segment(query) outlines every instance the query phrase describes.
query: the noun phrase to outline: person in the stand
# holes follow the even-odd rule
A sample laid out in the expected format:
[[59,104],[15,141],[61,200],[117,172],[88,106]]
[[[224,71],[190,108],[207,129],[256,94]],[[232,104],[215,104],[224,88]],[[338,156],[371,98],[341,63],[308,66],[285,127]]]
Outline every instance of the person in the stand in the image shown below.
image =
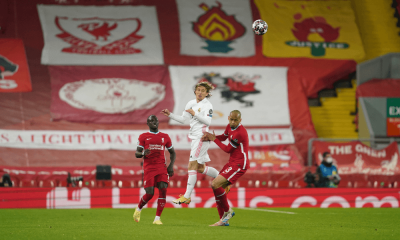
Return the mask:
[[337,187],[339,183],[341,178],[340,177],[337,168],[333,163],[333,159],[330,153],[328,152],[324,152],[322,156],[322,161],[320,165],[318,167],[316,173],[316,185],[317,187],[321,187],[336,188]]
[[12,187],[13,185],[9,174],[7,173],[6,173],[0,177],[0,187]]

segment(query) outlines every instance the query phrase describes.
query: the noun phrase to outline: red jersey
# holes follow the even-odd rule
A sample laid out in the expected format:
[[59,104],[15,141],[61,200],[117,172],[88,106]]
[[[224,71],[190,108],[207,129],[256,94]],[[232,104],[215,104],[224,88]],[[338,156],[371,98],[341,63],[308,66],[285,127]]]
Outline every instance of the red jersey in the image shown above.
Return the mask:
[[[230,125],[228,124],[223,134],[222,135],[218,135],[214,142],[223,150],[228,153],[230,153],[229,163],[235,164],[236,165],[243,169],[247,169],[251,166],[248,159],[248,155],[249,141],[247,131],[241,123],[237,128],[231,129]],[[225,145],[220,141],[225,141],[229,137],[229,145]]]
[[169,149],[173,147],[169,135],[161,132],[154,133],[152,132],[148,132],[140,135],[139,137],[138,146],[144,149],[150,149],[150,154],[144,157],[144,171],[148,171],[155,170],[160,168],[166,168],[165,148]]

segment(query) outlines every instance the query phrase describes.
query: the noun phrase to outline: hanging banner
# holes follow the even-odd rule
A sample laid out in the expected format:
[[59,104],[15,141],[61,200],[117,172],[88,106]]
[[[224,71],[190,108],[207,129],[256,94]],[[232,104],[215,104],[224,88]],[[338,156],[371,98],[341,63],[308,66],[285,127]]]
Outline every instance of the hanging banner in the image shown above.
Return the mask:
[[365,56],[364,50],[350,1],[290,1],[254,0],[260,12],[261,18],[267,22],[270,26],[267,33],[263,37],[263,54],[268,57],[305,57],[316,58],[339,59],[347,59],[362,60]]
[[[35,130],[31,131],[17,130],[0,130],[0,147],[15,148],[41,149],[76,150],[112,150],[110,149],[136,151],[137,143],[139,135],[148,131],[140,130],[129,131],[125,130],[118,130],[74,131],[53,131]],[[249,141],[249,146],[260,146],[286,144],[294,144],[294,138],[291,129],[248,129]],[[191,149],[191,141],[188,137],[188,129],[170,129],[160,131],[169,135],[175,149],[182,150],[187,150]],[[211,144],[210,148],[218,149],[217,144]],[[217,130],[215,134],[222,134],[224,130]],[[259,155],[259,153],[255,153],[255,158]],[[286,152],[279,155],[284,155],[289,152]]]
[[[210,126],[226,126],[229,113],[233,110],[240,110],[242,114],[242,122],[244,126],[286,126],[290,125],[287,88],[287,67],[246,67],[232,66],[228,67],[222,66],[217,67],[205,66],[183,67],[185,66],[169,66],[175,101],[175,106],[173,112],[181,116],[188,101],[195,99],[194,88],[197,83],[203,81],[207,81],[213,84],[215,88],[212,92],[212,96],[209,100],[213,106],[213,118]],[[171,119],[169,123],[176,126],[179,123]]]
[[4,39],[0,39],[0,92],[28,92],[32,91],[31,80],[27,61],[23,41],[20,39],[6,39],[2,38]]
[[253,20],[250,5],[250,1],[234,0],[222,0],[218,1],[210,0],[196,0],[192,1],[182,0],[177,0],[177,4],[179,16],[181,47],[181,55],[208,56],[231,57],[246,57],[255,55],[255,46],[254,35],[252,31],[251,24]]
[[329,151],[334,159],[334,163],[337,167],[340,174],[359,174],[382,175],[387,175],[387,176],[400,174],[399,150],[396,142],[391,143],[388,147],[378,150],[373,149],[360,142],[338,143],[313,141],[314,154],[314,158],[319,166],[322,160],[322,154]]
[[400,98],[387,98],[387,119],[386,123],[387,129],[387,136],[400,136]]
[[72,6],[38,5],[38,10],[43,32],[45,44],[42,53],[41,63],[51,65],[152,65],[163,64],[163,53],[156,10],[155,6]]
[[273,172],[274,174],[296,172],[300,172],[304,167],[303,159],[299,157],[300,155],[297,150],[293,145],[286,144],[284,145],[266,146],[262,146],[250,147],[248,152],[248,156],[250,161],[250,171],[259,172]]
[[[247,207],[252,208],[263,207],[274,208],[278,207],[293,208],[303,208],[307,207],[322,208],[398,208],[399,204],[398,193],[400,189],[370,189],[366,188],[356,189],[328,189],[316,188],[294,189],[248,188],[240,187],[238,188],[232,188],[229,194],[228,201],[230,206],[236,208],[243,208]],[[116,187],[104,188],[76,188],[59,187],[57,188],[19,188],[17,192],[14,188],[0,188],[0,208],[36,208],[59,209],[122,208],[128,208],[132,209],[138,206],[140,200],[145,193],[144,188],[120,188]],[[195,188],[192,193],[192,203],[179,205],[171,203],[178,194],[186,190],[183,188],[168,188],[168,193],[165,206],[167,208],[216,208],[215,198],[212,192],[209,188]],[[148,202],[144,208],[157,208],[157,198],[153,198]],[[296,214],[288,210],[287,213]]]
[[170,108],[174,107],[174,102],[170,80],[167,68],[162,66],[142,67],[96,67],[50,66],[49,69],[51,80],[52,94],[51,115],[54,120],[65,120],[79,122],[106,123],[146,123],[148,116],[155,114],[159,119],[159,121],[167,121],[167,117],[161,114],[161,109]]

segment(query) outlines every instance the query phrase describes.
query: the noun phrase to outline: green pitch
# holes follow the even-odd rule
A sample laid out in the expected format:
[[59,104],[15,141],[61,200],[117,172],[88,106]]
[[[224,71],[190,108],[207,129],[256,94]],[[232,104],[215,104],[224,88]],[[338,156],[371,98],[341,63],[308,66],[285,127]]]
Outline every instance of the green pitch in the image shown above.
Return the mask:
[[[100,209],[78,210],[14,209],[0,210],[0,239],[110,239],[114,240],[125,239],[141,239],[145,240],[152,239],[229,239],[233,240],[258,239],[391,239],[400,239],[400,209],[338,209],[312,209],[308,208],[298,209],[289,209],[285,208],[249,210],[235,209],[236,215],[230,222],[231,226],[227,227],[207,227],[218,220],[216,209],[178,209],[166,208],[163,213],[162,218],[164,225],[160,226],[152,224],[156,209],[143,209],[141,216],[141,220],[138,224],[132,219],[133,209]],[[295,214],[281,213],[288,212]]]

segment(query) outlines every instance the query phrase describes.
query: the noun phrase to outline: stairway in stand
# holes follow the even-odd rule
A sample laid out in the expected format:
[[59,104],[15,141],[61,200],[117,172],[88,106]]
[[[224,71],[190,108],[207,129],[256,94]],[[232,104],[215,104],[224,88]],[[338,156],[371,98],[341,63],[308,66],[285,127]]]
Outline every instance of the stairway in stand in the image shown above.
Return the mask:
[[358,138],[358,134],[356,130],[356,126],[354,122],[356,107],[356,100],[355,96],[356,88],[356,81],[354,79],[350,81],[341,81],[335,84],[335,89],[329,90],[322,90],[319,94],[319,98],[309,102],[310,106],[310,111],[312,118],[318,137],[323,138]]

